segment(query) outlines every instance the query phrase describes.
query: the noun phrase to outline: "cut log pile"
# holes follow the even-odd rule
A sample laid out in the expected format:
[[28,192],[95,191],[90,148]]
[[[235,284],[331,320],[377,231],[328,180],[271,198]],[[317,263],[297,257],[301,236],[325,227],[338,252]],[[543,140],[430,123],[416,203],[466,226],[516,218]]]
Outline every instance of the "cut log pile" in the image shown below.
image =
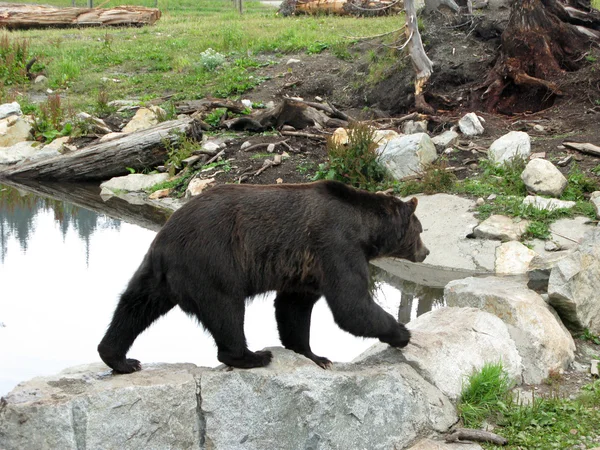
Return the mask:
[[132,26],[153,25],[161,16],[161,12],[156,8],[150,8],[138,6],[121,6],[113,8],[63,8],[41,5],[32,5],[8,3],[0,3],[0,28],[19,29],[53,27],[98,26]]

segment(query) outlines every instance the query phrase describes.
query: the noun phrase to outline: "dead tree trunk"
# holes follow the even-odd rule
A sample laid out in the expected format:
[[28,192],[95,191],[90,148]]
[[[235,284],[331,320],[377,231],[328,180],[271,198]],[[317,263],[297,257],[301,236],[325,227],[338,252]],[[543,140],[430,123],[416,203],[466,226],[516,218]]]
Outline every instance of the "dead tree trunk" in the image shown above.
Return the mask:
[[0,172],[0,178],[19,179],[29,179],[53,181],[95,181],[128,174],[128,166],[138,171],[148,168],[152,168],[164,162],[166,158],[166,144],[177,145],[184,135],[198,140],[202,134],[199,123],[191,118],[187,119],[168,121],[151,128],[134,132],[106,142],[93,145],[72,153],[40,161],[8,168]]
[[596,10],[584,11],[564,5],[557,0],[520,0],[513,2],[508,25],[502,35],[502,43],[500,56],[481,88],[484,92],[480,99],[488,111],[513,112],[526,93],[537,92],[540,99],[547,98],[561,94],[560,81],[565,72],[578,70],[585,62],[585,54],[593,44],[600,42],[600,15]]
[[122,6],[108,9],[104,8],[62,8],[49,6],[5,3],[0,3],[0,28],[17,29],[52,27],[91,26],[129,26],[150,25],[156,22],[161,16],[160,9],[134,6]]
[[402,0],[284,0],[280,6],[279,13],[284,16],[296,14],[319,14],[348,15],[371,16],[376,16],[396,14],[400,13],[402,9]]

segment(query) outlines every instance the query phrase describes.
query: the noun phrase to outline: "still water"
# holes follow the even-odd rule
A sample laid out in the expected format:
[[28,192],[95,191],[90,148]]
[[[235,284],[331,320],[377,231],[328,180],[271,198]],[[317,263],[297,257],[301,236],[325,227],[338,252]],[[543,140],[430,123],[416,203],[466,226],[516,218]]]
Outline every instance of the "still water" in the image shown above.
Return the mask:
[[[48,197],[0,184],[0,395],[4,395],[20,382],[36,376],[52,374],[71,366],[100,361],[95,349],[106,329],[121,292],[138,266],[166,215],[162,212],[152,211],[146,206],[131,206],[117,199],[105,204],[98,196],[96,188],[60,187],[59,196]],[[144,362],[189,362],[204,366],[217,366],[216,349],[211,337],[193,320],[176,308],[138,337],[128,355]],[[383,273],[378,275],[376,299],[386,310],[404,322],[441,304],[441,292],[416,286]],[[337,328],[325,301],[318,301],[313,314],[311,332],[311,344],[314,352],[336,361],[350,361],[378,340],[357,338]],[[247,307],[245,329],[250,349],[256,350],[269,346],[280,345],[275,322],[272,294],[256,298]],[[76,200],[62,201],[70,196]],[[125,217],[127,221],[115,217]]]

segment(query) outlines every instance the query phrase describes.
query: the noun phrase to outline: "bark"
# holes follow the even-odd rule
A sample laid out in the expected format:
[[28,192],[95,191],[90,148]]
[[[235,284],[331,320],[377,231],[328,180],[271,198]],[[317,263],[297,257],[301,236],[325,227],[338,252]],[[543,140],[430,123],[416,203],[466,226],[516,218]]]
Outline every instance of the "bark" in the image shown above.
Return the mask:
[[128,167],[140,171],[161,164],[165,161],[167,152],[166,145],[177,145],[184,135],[198,140],[202,134],[199,123],[189,117],[188,119],[168,121],[151,128],[128,134],[110,141],[89,146],[75,152],[48,159],[27,164],[10,167],[0,172],[0,178],[19,179],[30,179],[54,181],[97,181],[128,174]]
[[487,111],[510,112],[523,96],[525,92],[538,92],[540,98],[551,95],[561,95],[560,81],[565,72],[578,70],[585,62],[585,54],[593,43],[600,41],[600,15],[595,11],[588,12],[564,6],[557,0],[522,0],[513,2],[508,24],[502,35],[502,43],[500,56],[483,85],[485,91],[481,97]]
[[152,8],[133,6],[122,6],[108,9],[104,8],[61,8],[50,6],[4,3],[0,3],[0,28],[17,29],[52,27],[99,26],[137,26],[154,24],[161,17],[161,12],[156,8]]
[[317,14],[322,13],[338,15],[380,16],[383,15],[397,14],[402,11],[402,0],[284,0],[280,6],[279,13],[284,16],[296,14]]

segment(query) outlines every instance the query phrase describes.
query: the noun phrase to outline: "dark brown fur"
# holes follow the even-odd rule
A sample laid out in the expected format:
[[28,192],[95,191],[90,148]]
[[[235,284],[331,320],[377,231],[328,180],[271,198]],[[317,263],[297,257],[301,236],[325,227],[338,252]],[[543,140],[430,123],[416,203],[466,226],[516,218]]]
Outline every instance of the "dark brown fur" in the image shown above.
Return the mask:
[[128,373],[140,369],[140,362],[124,358],[135,338],[156,319],[177,305],[200,321],[216,340],[219,361],[235,367],[247,368],[267,365],[273,356],[267,351],[253,353],[247,347],[243,327],[246,298],[260,293],[276,291],[275,307],[280,338],[284,346],[308,357],[324,368],[331,362],[313,354],[309,346],[310,318],[314,303],[322,296],[327,300],[336,322],[341,328],[357,336],[375,337],[393,346],[404,347],[409,341],[409,331],[372,300],[368,288],[368,261],[377,257],[392,256],[422,262],[429,252],[420,239],[421,225],[414,214],[417,199],[405,203],[396,198],[357,190],[336,182],[326,181],[301,185],[252,186],[248,185],[220,185],[193,199],[175,213],[157,235],[146,256],[121,298],[109,328],[98,348],[102,360],[117,372]]

